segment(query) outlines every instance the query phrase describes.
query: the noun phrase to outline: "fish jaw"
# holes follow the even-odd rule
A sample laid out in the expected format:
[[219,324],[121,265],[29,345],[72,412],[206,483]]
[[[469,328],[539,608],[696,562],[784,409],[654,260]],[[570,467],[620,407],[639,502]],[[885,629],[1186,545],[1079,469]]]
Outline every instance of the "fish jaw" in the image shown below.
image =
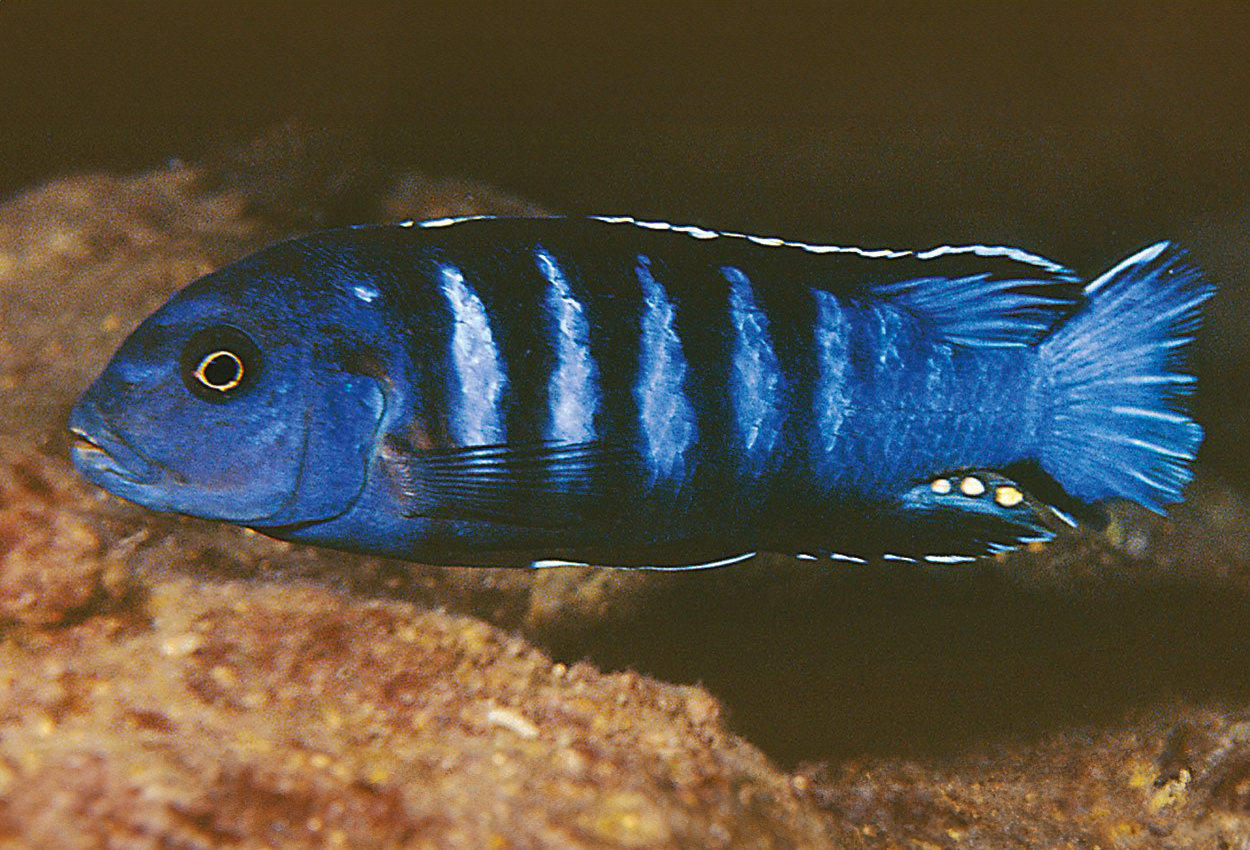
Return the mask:
[[154,511],[180,513],[186,515],[244,523],[259,519],[263,516],[240,510],[237,497],[228,494],[206,499],[201,493],[189,502],[187,481],[181,474],[135,449],[126,438],[111,427],[90,398],[84,398],[73,409],[67,426],[75,438],[71,446],[72,460],[82,475],[90,482],[117,497]]
[[96,406],[84,399],[73,408],[67,426],[75,438],[71,451],[74,464],[85,477],[96,485],[129,499],[140,501],[131,495],[135,488],[145,488],[157,483],[164,477],[161,468],[132,447],[122,438],[109,429]]

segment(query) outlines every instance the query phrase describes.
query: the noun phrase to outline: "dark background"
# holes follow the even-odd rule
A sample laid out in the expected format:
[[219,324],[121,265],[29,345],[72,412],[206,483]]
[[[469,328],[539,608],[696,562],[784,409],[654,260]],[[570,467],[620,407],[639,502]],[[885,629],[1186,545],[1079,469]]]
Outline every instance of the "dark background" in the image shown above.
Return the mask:
[[1102,263],[1160,235],[1183,236],[1200,222],[1245,223],[1250,141],[1250,10],[1244,2],[1012,3],[562,3],[210,2],[91,3],[3,0],[0,9],[0,196],[64,170],[153,168],[172,156],[192,158],[293,116],[309,126],[353,127],[399,164],[481,178],[568,211],[628,211],[873,244],[982,240],[1018,241],[1076,262]]
[[[0,199],[66,171],[157,169],[174,157],[195,161],[290,121],[351,136],[343,157],[366,157],[389,168],[478,178],[562,212],[624,213],[820,241],[898,248],[970,242],[1015,243],[1093,274],[1160,237],[1184,242],[1221,287],[1198,348],[1206,468],[1250,485],[1250,427],[1245,420],[1250,331],[1250,4],[1244,2],[584,3],[205,2],[95,3],[0,0]],[[728,701],[751,738],[787,760],[981,729],[998,713],[1056,722],[1091,716],[1081,703],[1116,707],[1145,695],[1208,689],[1244,663],[1250,599],[1221,604],[1216,597],[1147,590],[1132,602],[1030,599],[995,585],[932,587],[909,578],[837,574],[821,591],[785,590],[773,605],[765,576],[744,595],[732,576],[690,577],[654,615],[588,651],[608,666],[635,666],[685,681],[703,678]],[[1193,632],[1193,622],[1214,622],[1216,639]]]

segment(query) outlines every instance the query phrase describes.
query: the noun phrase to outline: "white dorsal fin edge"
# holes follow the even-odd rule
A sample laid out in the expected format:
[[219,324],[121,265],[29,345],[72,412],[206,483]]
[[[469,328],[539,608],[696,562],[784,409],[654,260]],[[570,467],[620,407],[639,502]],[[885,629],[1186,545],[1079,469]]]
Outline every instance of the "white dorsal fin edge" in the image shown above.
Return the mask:
[[[1077,279],[1070,269],[1041,256],[1010,246],[980,245],[938,246],[922,251],[884,249],[870,249],[854,246],[813,244],[774,237],[715,230],[697,226],[638,219],[628,216],[587,216],[588,219],[608,224],[623,224],[649,230],[681,233],[702,240],[721,238],[746,240],[767,247],[786,247],[819,254],[828,253],[848,253],[870,258],[892,259],[910,257],[920,260],[928,260],[953,254],[970,253],[978,256],[1004,258],[1036,267],[1052,275]],[[445,227],[467,222],[501,218],[497,216],[475,214],[463,216],[444,217],[425,221],[408,220],[400,223],[401,227],[429,229]]]

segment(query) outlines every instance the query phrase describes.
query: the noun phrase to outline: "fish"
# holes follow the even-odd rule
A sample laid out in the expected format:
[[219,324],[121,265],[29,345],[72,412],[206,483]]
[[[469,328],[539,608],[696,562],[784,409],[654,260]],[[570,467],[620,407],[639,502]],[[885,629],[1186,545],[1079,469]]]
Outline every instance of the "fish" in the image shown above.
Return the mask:
[[1181,500],[1203,432],[1187,408],[1196,380],[1187,362],[1204,303],[1214,292],[1182,249],[1163,241],[1138,251],[1092,279],[1023,249],[979,244],[896,251],[816,244],[617,216],[534,218],[470,216],[333,229],[283,241],[190,283],[139,325],[71,410],[72,459],[87,480],[142,507],[243,525],[274,538],[431,564],[692,569],[737,563],[762,552],[833,562],[959,563],[1050,540],[1068,526],[1105,521],[1107,504],[1124,499],[1159,513]]

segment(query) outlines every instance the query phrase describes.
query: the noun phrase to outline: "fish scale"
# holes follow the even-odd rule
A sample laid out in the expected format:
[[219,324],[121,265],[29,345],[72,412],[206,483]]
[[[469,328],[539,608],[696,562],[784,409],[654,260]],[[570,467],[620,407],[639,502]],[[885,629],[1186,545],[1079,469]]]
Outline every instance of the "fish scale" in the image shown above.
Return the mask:
[[1186,412],[1187,346],[1210,291],[1179,250],[1162,243],[1140,251],[1088,285],[1061,265],[1015,248],[958,245],[917,252],[816,245],[627,218],[503,219],[477,216],[395,226],[360,226],[288,240],[193,283],[138,328],[71,414],[76,463],[91,480],[141,505],[245,524],[274,537],[439,563],[548,565],[570,562],[669,569],[731,563],[760,550],[855,561],[876,558],[952,563],[1050,537],[1053,518],[1096,520],[1104,501],[1127,497],[1157,511],[1180,498],[1202,431]]

